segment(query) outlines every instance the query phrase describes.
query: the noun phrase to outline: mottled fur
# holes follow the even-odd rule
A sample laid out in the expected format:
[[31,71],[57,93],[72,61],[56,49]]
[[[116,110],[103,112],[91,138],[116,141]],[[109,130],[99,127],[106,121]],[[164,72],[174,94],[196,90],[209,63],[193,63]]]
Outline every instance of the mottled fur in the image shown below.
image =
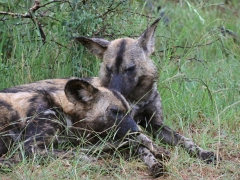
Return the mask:
[[129,110],[129,105],[119,93],[100,87],[95,87],[84,80],[76,79],[68,80],[64,89],[46,90],[48,89],[37,90],[33,92],[17,92],[13,93],[5,91],[4,93],[0,93],[0,112],[1,118],[0,125],[1,129],[0,156],[7,152],[10,142],[23,142],[25,151],[29,154],[34,153],[43,149],[52,143],[58,143],[59,140],[66,139],[76,145],[81,143],[82,138],[86,142],[95,144],[100,138],[105,138],[112,129],[116,128],[116,138],[122,138],[126,135],[128,131],[137,132],[139,131],[137,125],[127,113]]
[[101,85],[118,91],[123,94],[126,99],[132,104],[134,120],[138,122],[149,131],[157,138],[166,143],[172,145],[179,145],[186,149],[191,154],[209,162],[216,159],[216,155],[211,151],[205,150],[196,145],[192,140],[185,137],[174,131],[163,123],[163,117],[161,99],[157,88],[158,72],[156,67],[150,57],[150,56],[154,51],[154,34],[157,26],[160,19],[157,19],[154,23],[141,34],[137,39],[127,38],[122,38],[111,41],[99,38],[77,37],[75,39],[88,49],[92,53],[102,60],[100,71],[99,80]]
[[[84,142],[84,146],[98,143],[99,138],[103,139],[109,136],[109,132],[112,131],[115,141],[126,136],[127,132],[139,132],[137,125],[128,113],[130,108],[128,103],[121,94],[114,90],[109,90],[100,86],[99,78],[87,78],[83,79],[69,78],[63,79],[49,79],[5,89],[0,92],[0,112],[1,118],[0,125],[1,129],[0,140],[0,155],[6,153],[13,143],[19,142],[23,142],[23,146],[26,154],[33,154],[37,153],[42,156],[48,154],[56,156],[61,156],[67,152],[63,151],[49,151],[48,146],[59,143],[66,140],[74,145],[78,145]],[[136,136],[136,140],[130,140],[131,144],[138,147],[137,152],[139,156],[146,164],[149,168],[153,176],[160,176],[163,172],[163,165],[154,157],[163,158],[162,153],[166,153],[155,145],[148,137],[141,133],[140,135]],[[116,143],[105,147],[110,148],[120,144]],[[75,156],[72,152],[68,157]],[[81,158],[89,159],[85,155]]]

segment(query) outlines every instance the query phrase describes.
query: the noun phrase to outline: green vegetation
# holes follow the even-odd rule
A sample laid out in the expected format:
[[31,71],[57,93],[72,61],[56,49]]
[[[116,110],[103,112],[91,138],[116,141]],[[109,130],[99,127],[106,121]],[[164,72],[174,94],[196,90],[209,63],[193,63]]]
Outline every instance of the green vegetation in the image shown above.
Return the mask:
[[[124,36],[136,37],[164,11],[165,15],[157,28],[156,47],[153,58],[159,70],[160,77],[158,85],[162,98],[166,124],[188,137],[192,138],[199,145],[204,148],[215,150],[223,160],[215,165],[211,164],[206,164],[195,158],[190,157],[185,151],[178,147],[165,147],[172,152],[172,158],[166,163],[168,173],[163,179],[240,179],[240,173],[240,73],[240,23],[239,19],[240,13],[240,3],[236,0],[214,0],[210,1],[204,0],[176,0],[147,3],[143,1],[95,1],[91,0],[81,1],[76,0],[51,2],[46,0],[40,1],[40,5],[50,3],[32,12],[32,18],[21,16],[26,14],[33,5],[34,1],[14,0],[0,0],[0,11],[22,14],[17,16],[0,14],[0,72],[1,78],[0,89],[20,84],[48,78],[75,76],[97,76],[100,61],[91,55],[80,45],[73,42],[72,37],[80,35],[102,37],[110,40]],[[35,160],[26,161],[16,166],[14,171],[3,170],[0,179],[142,179],[150,178],[144,164],[133,158],[128,161],[116,152],[116,155],[93,163],[80,162],[77,158],[73,160],[56,159],[42,165]]]

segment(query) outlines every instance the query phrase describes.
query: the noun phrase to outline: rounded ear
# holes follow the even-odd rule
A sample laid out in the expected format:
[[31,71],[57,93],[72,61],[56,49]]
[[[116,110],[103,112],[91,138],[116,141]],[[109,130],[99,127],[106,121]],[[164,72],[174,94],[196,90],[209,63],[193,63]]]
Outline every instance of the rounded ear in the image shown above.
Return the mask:
[[98,38],[76,37],[74,37],[75,41],[79,42],[84,46],[93,54],[97,56],[98,58],[103,59],[103,55],[105,51],[110,43],[111,42],[104,39]]
[[155,46],[155,40],[154,36],[157,25],[161,18],[158,18],[154,23],[143,32],[143,34],[138,37],[138,42],[140,46],[141,47],[142,47],[145,53],[149,56],[154,52]]
[[73,79],[71,80],[70,80],[66,83],[64,91],[65,91],[65,94],[69,101],[73,103],[74,104],[78,103],[76,102],[88,103],[92,102],[97,95],[97,93],[100,91],[88,82],[84,80],[80,79]]

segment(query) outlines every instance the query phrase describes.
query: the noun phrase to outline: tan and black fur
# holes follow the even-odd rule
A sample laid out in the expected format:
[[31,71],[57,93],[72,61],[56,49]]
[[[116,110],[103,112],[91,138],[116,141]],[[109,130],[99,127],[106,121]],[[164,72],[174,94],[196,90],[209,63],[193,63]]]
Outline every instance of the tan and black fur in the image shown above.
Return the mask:
[[129,114],[130,106],[123,96],[115,90],[110,90],[103,87],[99,87],[99,78],[87,78],[83,79],[69,78],[63,79],[50,79],[5,89],[0,92],[0,114],[1,118],[0,125],[0,155],[5,154],[13,144],[22,143],[26,154],[29,155],[37,153],[43,156],[50,153],[55,156],[60,156],[66,152],[62,151],[48,151],[48,146],[64,141],[70,142],[74,145],[78,145],[82,143],[86,146],[86,141],[89,146],[97,143],[99,140],[109,136],[110,131],[114,137],[115,142],[119,139],[124,138],[129,131],[139,135],[135,135],[137,142],[132,139],[132,144],[138,147],[137,152],[139,156],[146,164],[149,168],[153,176],[160,176],[163,172],[163,166],[160,162],[156,160],[155,155],[159,156],[159,150],[155,144],[146,136],[140,132],[136,123]]
[[[126,135],[128,131],[135,132],[139,132],[137,125],[127,113],[129,109],[128,103],[122,98],[120,94],[115,91],[111,91],[105,88],[99,87],[95,87],[86,81],[79,79],[72,79],[67,82],[64,90],[58,89],[50,91],[45,89],[32,92],[19,92],[15,93],[5,91],[4,93],[0,93],[0,111],[1,119],[0,123],[2,140],[9,138],[12,142],[20,140],[24,141],[24,148],[26,152],[31,153],[40,148],[46,146],[52,142],[57,142],[59,138],[68,138],[73,144],[77,144],[81,143],[81,138],[85,139],[88,143],[95,143],[99,140],[98,136],[102,138],[106,137],[110,130],[116,126],[116,138],[122,138]],[[7,148],[9,144],[6,140],[0,144],[1,149],[0,154],[1,155],[7,152]]]
[[171,145],[179,145],[186,149],[190,154],[198,157],[203,160],[210,162],[216,159],[215,154],[211,151],[205,150],[196,145],[192,140],[185,137],[174,131],[163,123],[163,116],[161,100],[157,87],[158,73],[157,69],[150,57],[150,56],[154,51],[154,33],[160,19],[157,19],[152,25],[143,32],[137,39],[127,38],[122,38],[111,41],[99,38],[77,37],[75,39],[88,49],[92,53],[102,60],[100,71],[99,80],[101,85],[118,91],[132,104],[134,120],[144,127],[149,131],[151,131],[154,136],[164,142]]

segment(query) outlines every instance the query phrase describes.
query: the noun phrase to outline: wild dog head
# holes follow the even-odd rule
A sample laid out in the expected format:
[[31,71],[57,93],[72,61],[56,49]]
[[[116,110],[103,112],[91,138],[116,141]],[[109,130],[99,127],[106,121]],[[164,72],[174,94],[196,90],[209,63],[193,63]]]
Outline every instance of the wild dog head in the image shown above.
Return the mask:
[[103,86],[114,89],[122,93],[125,97],[134,96],[141,96],[151,89],[158,76],[156,68],[153,62],[150,58],[150,56],[154,51],[154,36],[155,30],[160,19],[157,19],[154,23],[141,34],[137,39],[127,38],[122,38],[111,41],[105,40],[106,39],[94,38],[80,37],[74,38],[79,42],[87,48],[90,52],[94,54],[99,58],[103,60],[100,71],[100,77]]
[[[73,121],[74,126],[96,131],[97,132],[103,132],[114,127],[115,126],[117,131],[115,135],[119,138],[123,137],[129,132],[137,132],[139,131],[136,123],[128,113],[130,108],[127,102],[120,93],[114,90],[110,90],[103,87],[95,87],[87,81],[78,79],[74,79],[68,81],[65,87],[65,93],[67,98],[71,103],[75,105],[73,112],[70,113],[70,116],[77,118]],[[84,113],[86,121],[79,121],[79,116],[81,118]]]

